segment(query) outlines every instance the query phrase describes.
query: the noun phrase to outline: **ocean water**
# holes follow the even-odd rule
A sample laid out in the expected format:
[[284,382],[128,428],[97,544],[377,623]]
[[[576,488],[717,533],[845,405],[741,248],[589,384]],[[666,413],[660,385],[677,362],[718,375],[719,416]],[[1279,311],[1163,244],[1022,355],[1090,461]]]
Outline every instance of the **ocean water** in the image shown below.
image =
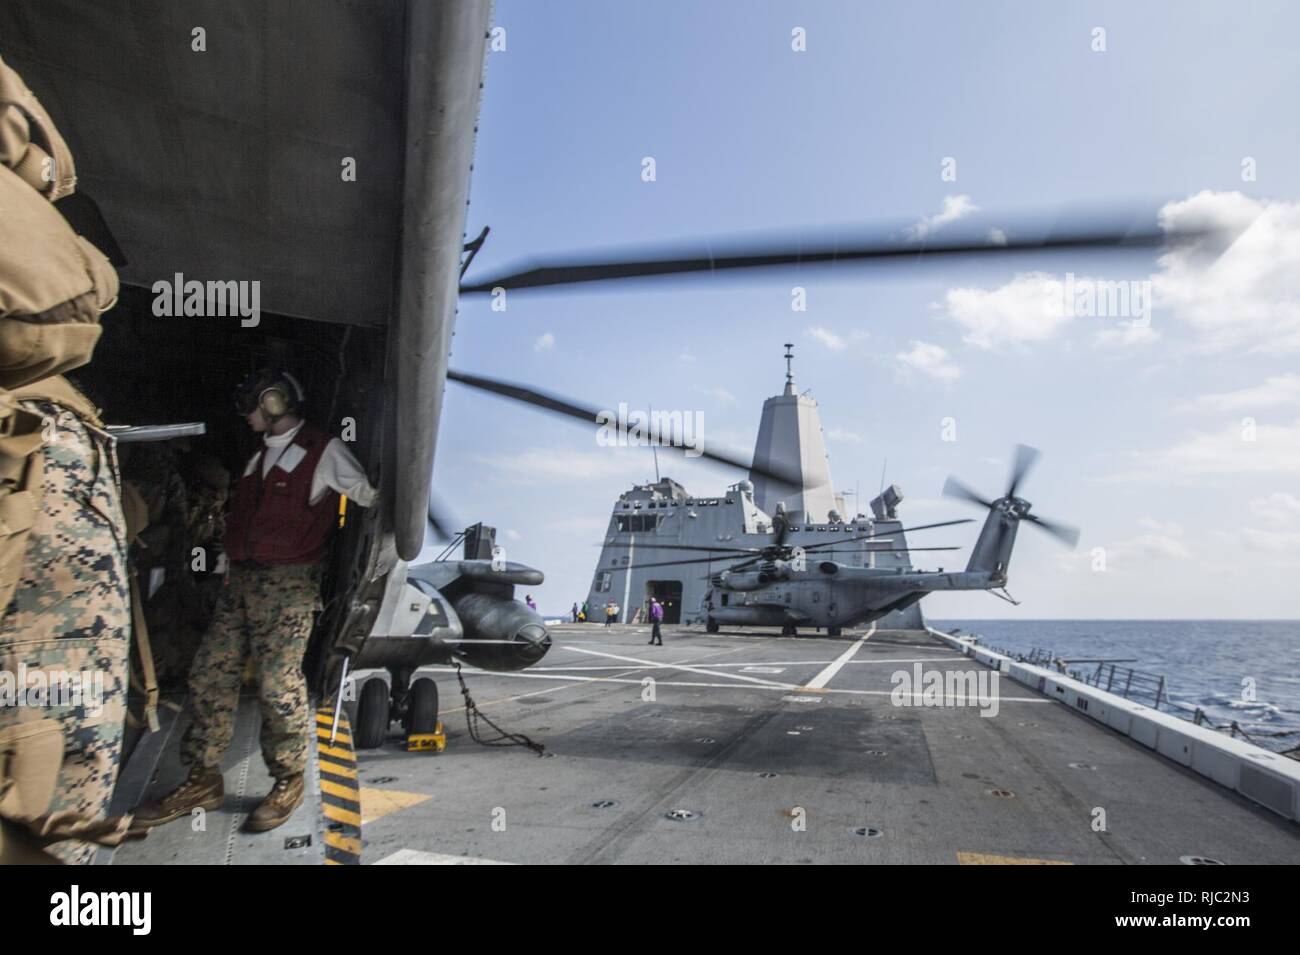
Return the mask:
[[[1217,726],[1236,721],[1260,746],[1279,751],[1300,745],[1300,621],[1200,621],[930,620],[930,626],[947,631],[959,626],[964,634],[978,635],[984,645],[1026,655],[1037,647],[1060,659],[1134,659],[1125,666],[1165,677],[1171,705],[1161,708],[1190,719],[1198,706]],[[1091,672],[1096,665],[1078,664],[1067,669]],[[1244,681],[1253,681],[1254,700],[1248,698]],[[1265,734],[1294,731],[1290,736],[1272,737]]]

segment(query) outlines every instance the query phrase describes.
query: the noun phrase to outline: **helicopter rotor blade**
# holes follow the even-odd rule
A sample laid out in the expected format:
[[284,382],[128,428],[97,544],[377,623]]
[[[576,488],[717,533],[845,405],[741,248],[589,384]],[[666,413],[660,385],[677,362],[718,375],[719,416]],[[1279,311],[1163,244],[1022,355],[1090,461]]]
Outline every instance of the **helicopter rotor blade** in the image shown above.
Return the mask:
[[644,563],[635,563],[621,566],[617,569],[624,570],[657,567],[677,566],[707,563],[725,563],[728,558],[714,556],[712,557]]
[[584,257],[522,263],[495,276],[461,285],[461,295],[488,293],[496,289],[511,290],[571,285],[607,280],[785,266],[794,266],[878,260],[945,259],[978,254],[1106,249],[1143,249],[1161,246],[1174,239],[1194,238],[1198,233],[1168,233],[1157,226],[1131,228],[1131,216],[1066,231],[1043,235],[1041,225],[1012,230],[1012,236],[995,242],[987,231],[923,244],[913,239],[899,238],[896,230],[878,238],[846,237],[805,245],[791,235],[742,240],[716,248],[682,247],[627,251],[623,254],[593,259]]
[[428,522],[436,541],[443,542],[451,540],[457,529],[465,527],[463,523],[459,522],[436,493],[431,486],[429,491],[428,510]]
[[[446,378],[474,389],[542,409],[586,423],[601,426],[615,423],[608,420],[609,413],[551,394],[526,386],[482,376],[464,373],[449,369]],[[666,439],[657,432],[646,436],[657,447],[667,447],[694,454],[719,464],[764,476],[779,482],[799,486],[802,480],[797,469],[778,466],[765,467],[735,454],[699,447],[687,447]]]
[[1072,549],[1076,547],[1080,536],[1080,531],[1075,527],[1046,519],[1030,513],[1025,515],[1024,519],[1036,524],[1045,531],[1060,540]]
[[954,477],[949,477],[945,482],[942,493],[947,496],[963,499],[987,508],[993,508],[993,502],[982,497]]
[[[741,555],[745,555],[762,553],[765,549],[756,547],[742,548],[729,548],[671,544],[637,543],[637,549],[652,549],[686,551],[701,553],[707,553]],[[594,546],[605,546],[603,543]]]
[[1017,445],[1011,474],[1006,497],[1015,497],[1017,489],[1030,469],[1032,468],[1040,453],[1037,449],[1024,445]]

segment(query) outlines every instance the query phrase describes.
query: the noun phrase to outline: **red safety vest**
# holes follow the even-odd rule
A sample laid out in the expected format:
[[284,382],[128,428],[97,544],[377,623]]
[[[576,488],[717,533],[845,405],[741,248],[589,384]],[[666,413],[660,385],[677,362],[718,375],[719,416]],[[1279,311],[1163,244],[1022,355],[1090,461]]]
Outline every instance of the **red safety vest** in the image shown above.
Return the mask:
[[262,475],[265,446],[255,457],[252,465],[237,483],[224,537],[225,552],[232,562],[250,561],[269,564],[314,564],[325,557],[336,518],[338,495],[329,489],[316,504],[310,503],[312,480],[320,460],[330,440],[328,435],[304,423],[290,444],[284,447],[266,476]]

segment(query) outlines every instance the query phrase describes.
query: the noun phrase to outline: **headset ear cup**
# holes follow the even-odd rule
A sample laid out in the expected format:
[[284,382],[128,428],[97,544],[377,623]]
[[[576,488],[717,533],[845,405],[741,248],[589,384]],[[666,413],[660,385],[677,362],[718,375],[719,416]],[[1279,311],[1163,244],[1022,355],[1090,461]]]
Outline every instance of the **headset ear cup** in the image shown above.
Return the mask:
[[263,391],[259,397],[258,404],[263,413],[272,418],[283,416],[288,410],[289,405],[287,396],[281,389],[274,387]]

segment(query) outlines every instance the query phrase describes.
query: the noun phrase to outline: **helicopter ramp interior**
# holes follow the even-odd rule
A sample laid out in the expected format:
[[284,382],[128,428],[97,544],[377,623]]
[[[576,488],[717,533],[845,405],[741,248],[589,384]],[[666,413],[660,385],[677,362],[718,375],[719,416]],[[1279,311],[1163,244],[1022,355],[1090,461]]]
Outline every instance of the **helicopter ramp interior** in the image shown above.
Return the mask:
[[[145,839],[127,842],[115,849],[100,849],[96,863],[118,865],[195,864],[216,865],[303,865],[356,863],[360,855],[359,810],[355,793],[355,766],[351,754],[351,741],[345,715],[331,743],[329,730],[332,713],[326,708],[314,714],[316,745],[310,746],[304,800],[287,823],[267,833],[246,833],[241,825],[272,785],[258,746],[260,719],[256,698],[245,694],[239,702],[234,739],[223,764],[226,798],[222,809],[185,817],[151,830]],[[113,812],[128,812],[142,802],[163,794],[184,780],[187,772],[179,760],[179,744],[189,719],[175,708],[159,707],[161,729],[142,738],[121,772],[114,797]]]

